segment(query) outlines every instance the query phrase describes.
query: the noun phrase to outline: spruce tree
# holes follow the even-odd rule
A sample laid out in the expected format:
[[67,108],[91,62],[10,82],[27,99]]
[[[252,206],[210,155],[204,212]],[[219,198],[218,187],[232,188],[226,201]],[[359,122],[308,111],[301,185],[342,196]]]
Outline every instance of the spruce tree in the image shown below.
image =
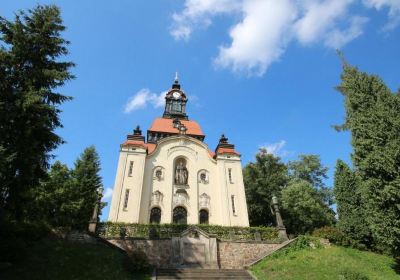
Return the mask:
[[82,228],[86,228],[89,221],[92,216],[95,205],[98,201],[98,191],[102,186],[102,180],[99,174],[100,170],[100,160],[94,146],[86,148],[79,158],[75,161],[75,167],[73,171],[74,185],[74,195],[73,200],[77,205],[78,209],[79,209],[74,223],[76,227]]
[[374,242],[379,250],[400,254],[400,143],[400,96],[393,94],[390,90],[378,76],[372,75],[359,71],[357,68],[344,63],[341,79],[342,81],[338,88],[345,98],[346,115],[344,124],[337,128],[341,130],[349,130],[351,134],[351,140],[353,148],[352,160],[355,170],[360,177],[361,182],[359,187],[362,205],[365,209],[366,222],[370,228]]
[[334,192],[337,205],[338,223],[338,227],[350,238],[367,246],[371,246],[370,232],[368,226],[365,222],[365,213],[360,192],[360,179],[355,172],[351,170],[347,164],[341,160],[338,160],[336,166],[334,177]]
[[59,105],[71,98],[59,92],[60,87],[67,81],[73,78],[70,69],[74,63],[62,61],[62,57],[68,54],[67,46],[69,42],[61,37],[61,33],[65,28],[62,23],[59,9],[54,6],[38,6],[32,10],[18,12],[12,22],[0,16],[0,146],[2,155],[0,159],[0,210],[6,209],[9,217],[20,221],[26,219],[28,213],[36,210],[28,208],[32,205],[34,189],[39,186],[40,180],[46,177],[52,151],[64,141],[54,132],[57,128],[62,127],[59,117],[60,112]]

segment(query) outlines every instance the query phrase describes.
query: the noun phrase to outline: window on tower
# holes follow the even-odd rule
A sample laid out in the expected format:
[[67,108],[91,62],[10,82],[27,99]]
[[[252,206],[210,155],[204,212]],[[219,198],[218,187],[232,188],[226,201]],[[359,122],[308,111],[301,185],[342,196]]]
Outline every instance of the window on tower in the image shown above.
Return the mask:
[[133,168],[133,161],[130,161],[129,165],[128,176],[132,176]]
[[125,210],[128,206],[129,194],[130,190],[128,189],[125,190],[125,195],[124,200],[123,207]]
[[180,103],[181,102],[175,101],[172,103],[172,111],[179,112],[183,111],[182,110],[182,107]]

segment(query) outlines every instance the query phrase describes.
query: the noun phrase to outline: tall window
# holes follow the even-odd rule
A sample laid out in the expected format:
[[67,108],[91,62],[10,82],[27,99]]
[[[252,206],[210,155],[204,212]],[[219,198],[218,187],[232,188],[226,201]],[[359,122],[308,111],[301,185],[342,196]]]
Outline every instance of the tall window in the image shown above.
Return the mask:
[[235,203],[235,196],[233,195],[231,195],[231,198],[232,210],[234,216],[236,214]]
[[173,223],[178,224],[187,224],[187,212],[185,208],[183,207],[177,206],[173,211]]
[[182,110],[182,107],[180,103],[178,101],[174,101],[172,104],[172,111],[179,112],[183,111]]
[[229,182],[232,183],[233,182],[232,179],[232,169],[230,168],[228,168],[228,174]]
[[209,221],[209,214],[207,210],[202,209],[201,211],[200,209],[199,216],[199,220],[200,224],[207,224],[209,223],[208,219]]
[[132,176],[133,168],[133,161],[130,161],[129,165],[128,176]]
[[151,209],[150,218],[150,223],[160,224],[161,218],[161,209],[157,207],[155,207]]
[[123,208],[126,209],[128,205],[129,195],[130,190],[128,189],[125,190],[125,195],[124,199]]

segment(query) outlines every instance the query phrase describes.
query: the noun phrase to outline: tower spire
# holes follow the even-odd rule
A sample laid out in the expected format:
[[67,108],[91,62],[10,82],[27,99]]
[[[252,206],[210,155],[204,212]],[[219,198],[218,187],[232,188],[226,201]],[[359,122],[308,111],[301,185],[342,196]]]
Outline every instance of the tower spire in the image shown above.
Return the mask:
[[176,72],[175,75],[174,84],[173,82],[172,88],[175,89],[180,89],[179,79],[178,76],[178,72]]

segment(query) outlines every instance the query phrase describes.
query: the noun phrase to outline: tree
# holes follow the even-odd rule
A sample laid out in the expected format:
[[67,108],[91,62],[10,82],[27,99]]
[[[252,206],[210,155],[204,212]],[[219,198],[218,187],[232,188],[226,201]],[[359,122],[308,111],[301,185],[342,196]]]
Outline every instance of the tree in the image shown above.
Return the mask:
[[32,195],[33,189],[39,186],[39,181],[47,177],[47,169],[49,165],[50,153],[64,141],[54,132],[57,128],[62,127],[59,117],[60,105],[71,98],[56,91],[74,76],[69,72],[74,63],[62,61],[62,56],[68,54],[67,46],[69,42],[61,37],[61,33],[65,28],[62,24],[59,8],[52,6],[37,6],[35,9],[17,13],[13,22],[0,17],[0,141],[2,157],[0,157],[0,208],[6,209],[9,217],[20,221],[26,218],[33,200]]
[[299,180],[303,180],[311,184],[317,191],[321,198],[326,204],[331,205],[333,204],[333,198],[332,189],[324,185],[324,180],[328,178],[327,174],[328,168],[322,165],[319,155],[308,154],[310,155],[300,154],[298,160],[288,162],[288,168],[289,172],[290,180],[294,181]]
[[282,188],[287,182],[287,169],[284,163],[281,162],[280,158],[268,153],[265,149],[260,149],[259,153],[256,156],[256,162],[251,162],[245,166],[243,171],[245,188],[246,188],[246,196],[249,213],[250,224],[254,226],[259,225],[270,225],[274,223],[275,219],[271,210],[271,199],[274,194],[279,197]]
[[300,154],[298,160],[294,161],[290,161],[288,164],[289,173],[291,178],[299,179],[304,180],[308,182],[313,186],[317,188],[324,186],[323,181],[328,178],[327,174],[328,168],[323,166],[320,161],[320,156],[311,154],[310,155]]
[[353,150],[352,158],[354,169],[360,177],[360,192],[362,205],[365,209],[366,222],[371,231],[374,242],[379,250],[388,251],[398,255],[400,251],[400,142],[400,96],[393,94],[390,90],[378,76],[368,74],[360,71],[355,67],[351,66],[344,62],[341,78],[341,84],[337,87],[344,97],[346,113],[344,124],[335,128],[350,131]]
[[321,200],[321,197],[317,190],[307,181],[299,179],[291,180],[289,184],[282,190],[281,202],[284,224],[289,233],[298,234],[310,233],[315,229],[324,226],[332,225],[334,222],[334,213],[332,209]]
[[368,226],[365,222],[366,218],[363,204],[362,203],[360,192],[360,184],[361,182],[359,176],[353,171],[350,168],[345,162],[338,160],[336,166],[334,177],[334,192],[337,205],[338,223],[338,227],[350,238],[366,245],[370,245],[371,242],[370,237],[370,233]]
[[94,206],[98,201],[98,191],[102,186],[102,180],[99,174],[100,170],[100,162],[99,157],[93,145],[90,147],[86,148],[79,158],[75,161],[75,167],[72,174],[74,181],[74,186],[75,188],[73,200],[78,206],[79,210],[76,217],[75,225],[76,227],[85,228],[93,213]]

